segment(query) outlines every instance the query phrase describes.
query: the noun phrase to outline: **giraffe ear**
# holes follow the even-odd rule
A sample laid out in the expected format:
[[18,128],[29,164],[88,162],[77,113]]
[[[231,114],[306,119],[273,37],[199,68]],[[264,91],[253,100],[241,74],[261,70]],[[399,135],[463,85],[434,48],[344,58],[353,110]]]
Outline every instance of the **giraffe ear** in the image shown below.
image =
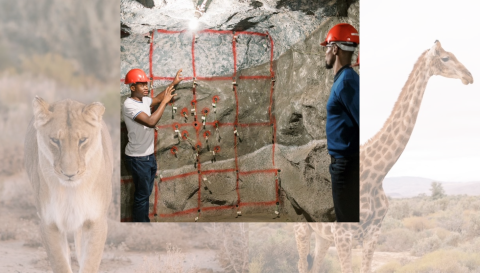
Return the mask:
[[437,39],[434,44],[431,48],[430,50],[430,54],[433,56],[439,56],[440,54],[441,44]]

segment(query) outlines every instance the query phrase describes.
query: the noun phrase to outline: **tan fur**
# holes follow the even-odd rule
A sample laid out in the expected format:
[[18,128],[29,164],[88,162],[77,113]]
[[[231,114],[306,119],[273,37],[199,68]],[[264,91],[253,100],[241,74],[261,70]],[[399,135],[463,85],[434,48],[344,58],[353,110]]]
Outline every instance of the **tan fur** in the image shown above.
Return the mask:
[[67,233],[75,232],[75,248],[80,267],[80,272],[97,272],[100,264],[107,233],[107,213],[112,195],[112,184],[113,158],[111,139],[106,126],[102,119],[105,109],[101,103],[94,103],[87,105],[71,100],[63,100],[50,105],[37,96],[33,102],[34,118],[29,126],[25,143],[25,166],[34,191],[37,210],[40,220],[40,229],[46,251],[54,272],[62,273],[71,272],[69,249],[67,239]]
[[[360,223],[296,223],[294,228],[299,254],[298,268],[300,273],[313,272],[319,272],[321,264],[326,252],[333,241],[336,247],[343,273],[352,273],[351,258],[351,246],[354,239],[363,245],[363,256],[361,272],[366,273],[371,272],[371,263],[375,247],[380,231],[382,222],[388,210],[388,201],[383,189],[383,180],[400,156],[405,148],[413,130],[427,83],[431,76],[438,75],[445,77],[459,79],[465,84],[473,83],[473,78],[469,71],[456,58],[453,54],[444,50],[441,45],[437,40],[432,47],[421,55],[414,67],[396,103],[390,116],[381,130],[371,139],[360,147]],[[312,268],[308,272],[307,263],[307,256],[310,250],[310,236],[314,232],[316,238],[315,255]]]

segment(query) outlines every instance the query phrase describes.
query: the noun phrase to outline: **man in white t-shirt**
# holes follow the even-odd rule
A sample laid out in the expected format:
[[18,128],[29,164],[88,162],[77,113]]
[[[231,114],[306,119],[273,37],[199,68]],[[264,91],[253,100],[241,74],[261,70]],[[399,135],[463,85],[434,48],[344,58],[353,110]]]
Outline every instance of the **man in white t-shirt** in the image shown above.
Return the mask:
[[[174,80],[163,92],[152,98],[148,97],[149,92],[148,87],[149,79],[143,70],[139,69],[132,69],[127,74],[125,78],[125,84],[129,84],[131,92],[131,97],[127,98],[124,103],[123,110],[124,119],[128,132],[128,143],[125,150],[125,162],[131,173],[135,187],[134,202],[132,213],[132,222],[150,222],[149,215],[149,198],[152,192],[154,184],[154,179],[157,168],[156,161],[154,155],[154,129],[161,117],[167,104],[177,94],[173,94],[175,85],[182,81],[181,75],[182,69],[178,71]],[[160,104],[153,114],[151,114],[150,107]]]

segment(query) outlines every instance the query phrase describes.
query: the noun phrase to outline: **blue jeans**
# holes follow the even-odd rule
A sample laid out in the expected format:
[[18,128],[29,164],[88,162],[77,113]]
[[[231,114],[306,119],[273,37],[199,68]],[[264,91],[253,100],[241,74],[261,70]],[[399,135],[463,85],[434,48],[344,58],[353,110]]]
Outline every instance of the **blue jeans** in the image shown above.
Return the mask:
[[153,190],[155,174],[156,174],[157,166],[154,155],[152,154],[147,156],[135,157],[125,156],[127,168],[130,170],[135,187],[133,210],[132,211],[132,222],[150,222],[149,215],[149,198]]
[[332,161],[329,167],[330,175],[331,173],[332,190],[334,206],[337,222],[359,222],[359,216],[360,212],[359,205],[359,156],[354,156],[349,158],[338,158],[336,159],[332,157]]

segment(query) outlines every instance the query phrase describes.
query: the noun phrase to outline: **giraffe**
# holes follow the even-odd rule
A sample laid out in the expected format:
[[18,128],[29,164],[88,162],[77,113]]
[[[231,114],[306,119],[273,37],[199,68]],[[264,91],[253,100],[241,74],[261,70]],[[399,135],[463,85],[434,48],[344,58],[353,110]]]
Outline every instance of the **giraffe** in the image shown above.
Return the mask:
[[[360,223],[295,223],[294,229],[299,255],[298,269],[300,273],[312,272],[318,272],[327,251],[333,241],[337,249],[341,267],[342,273],[351,273],[351,253],[352,241],[355,239],[363,245],[363,255],[361,272],[365,273],[370,272],[372,258],[382,222],[388,210],[388,201],[383,189],[382,184],[384,178],[403,152],[408,142],[414,127],[421,103],[429,78],[434,75],[439,75],[444,77],[460,79],[464,85],[473,83],[473,78],[471,74],[456,58],[453,54],[444,50],[439,41],[435,41],[434,45],[420,56],[399,96],[389,117],[379,132],[364,144],[360,148]],[[310,237],[313,232],[315,236],[315,245],[314,258],[309,271],[307,257],[309,255]]]

